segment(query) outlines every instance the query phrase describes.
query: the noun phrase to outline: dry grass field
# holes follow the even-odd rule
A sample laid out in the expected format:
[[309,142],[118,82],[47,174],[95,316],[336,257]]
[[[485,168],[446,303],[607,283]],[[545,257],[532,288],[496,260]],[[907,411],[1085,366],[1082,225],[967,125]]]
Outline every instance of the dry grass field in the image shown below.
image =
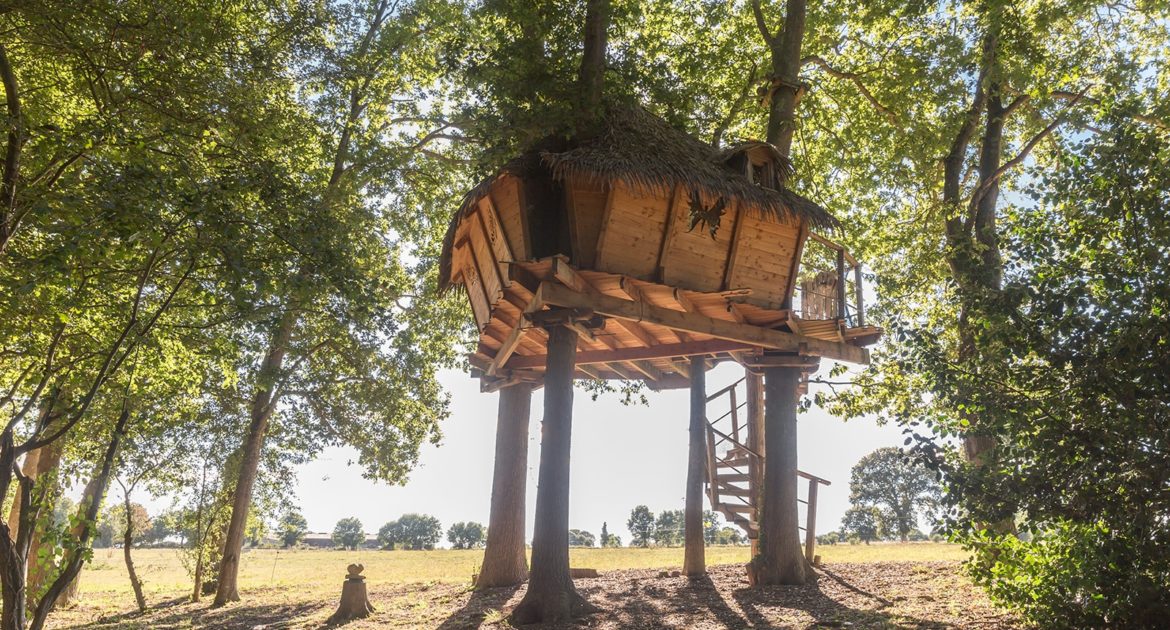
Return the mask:
[[[572,566],[599,569],[602,578],[578,581],[578,587],[605,611],[586,620],[587,627],[707,628],[851,626],[847,627],[1010,627],[1010,619],[990,607],[985,598],[958,573],[960,548],[947,544],[915,543],[909,544],[839,545],[818,548],[825,564],[815,584],[798,588],[748,589],[740,564],[747,560],[747,548],[715,547],[707,549],[708,564],[714,566],[709,581],[659,577],[660,570],[679,567],[682,549],[573,549]],[[144,616],[136,614],[120,550],[97,550],[92,564],[83,573],[81,603],[53,614],[52,628],[319,628],[333,610],[347,563],[364,563],[371,600],[379,610],[371,619],[351,624],[349,628],[446,628],[506,627],[505,614],[522,596],[523,589],[505,589],[476,594],[468,588],[483,551],[394,551],[252,550],[245,553],[241,576],[243,602],[217,611],[187,601],[190,581],[175,550],[138,550],[134,554],[151,608]]]

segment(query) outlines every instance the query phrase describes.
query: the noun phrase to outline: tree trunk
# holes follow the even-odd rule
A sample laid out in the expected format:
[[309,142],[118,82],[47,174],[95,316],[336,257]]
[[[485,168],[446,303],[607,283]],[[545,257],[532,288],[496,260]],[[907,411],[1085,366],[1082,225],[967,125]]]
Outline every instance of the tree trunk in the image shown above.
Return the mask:
[[544,381],[544,412],[531,570],[527,592],[513,613],[513,621],[518,624],[564,621],[593,609],[575,590],[570,574],[568,544],[569,489],[573,384],[577,334],[565,326],[555,326],[549,329],[548,351]]
[[770,367],[765,370],[765,440],[767,455],[765,459],[765,477],[761,509],[759,555],[753,558],[750,568],[753,584],[779,584],[790,585],[803,584],[806,580],[806,561],[801,550],[798,517],[798,496],[797,391],[802,371],[796,367]]
[[[32,493],[33,484],[31,479],[22,474],[16,478],[18,498],[26,508],[21,510],[17,532],[13,536],[7,522],[0,523],[0,580],[0,598],[3,604],[0,610],[0,630],[24,630],[26,618],[26,574],[31,537],[36,510],[28,507],[33,505]],[[17,456],[12,431],[8,430],[0,434],[0,470],[12,470],[15,465]],[[0,474],[0,500],[6,497],[14,478],[13,474]]]
[[84,509],[84,515],[75,531],[76,535],[76,547],[66,554],[64,565],[60,573],[37,604],[30,626],[30,630],[41,630],[49,614],[63,594],[78,577],[93,533],[119,448],[125,435],[131,414],[129,409],[124,407],[118,419],[95,476],[88,485],[82,501]]
[[528,438],[532,385],[525,383],[519,383],[500,390],[491,507],[484,559],[476,583],[478,589],[522,584],[529,576],[525,551],[525,514]]
[[689,433],[689,457],[686,484],[684,574],[693,577],[705,575],[705,546],[703,520],[703,485],[706,474],[706,381],[705,377],[706,363],[704,357],[690,357],[690,410]]
[[137,605],[140,612],[145,612],[147,607],[140,580],[137,575],[131,555],[133,542],[133,512],[129,492],[125,496],[124,504],[126,523],[123,542],[123,552],[130,582],[133,589]]
[[[38,514],[52,513],[55,503],[59,499],[60,489],[56,473],[62,456],[65,438],[63,437],[50,444],[29,452],[25,457],[22,467],[23,473],[33,481],[37,489],[36,494],[40,498]],[[53,543],[46,541],[43,536],[44,532],[41,528],[33,528],[29,550],[26,583],[26,605],[30,608],[34,606],[38,595],[51,575],[50,564],[39,560],[43,549],[53,547]],[[9,518],[9,526],[14,538],[19,530],[20,514],[23,504],[19,492],[14,498]]]
[[795,111],[803,93],[803,89],[799,83],[799,73],[801,61],[801,49],[805,26],[806,0],[788,0],[783,32],[780,36],[769,42],[774,76],[772,81],[779,82],[772,98],[767,128],[767,141],[776,146],[782,155],[789,156],[795,127]]
[[[752,504],[758,507],[756,517],[758,522],[758,510],[762,503],[763,472],[761,460],[766,456],[765,448],[764,395],[763,375],[749,368],[745,368],[745,381],[747,398],[746,405],[748,421],[748,446],[761,457],[751,459],[749,463],[749,489],[752,493]],[[750,557],[755,557],[759,552],[758,536],[750,540]]]
[[269,419],[277,401],[273,400],[274,381],[282,366],[297,318],[294,310],[290,308],[282,316],[273,337],[269,352],[260,368],[256,391],[251,405],[249,429],[245,441],[238,479],[235,487],[231,516],[224,540],[222,558],[220,563],[217,589],[213,607],[219,607],[233,601],[239,601],[238,584],[238,572],[245,535],[247,519]]
[[579,71],[578,83],[581,91],[581,101],[579,106],[577,134],[579,138],[588,137],[593,133],[596,123],[603,113],[604,77],[606,65],[607,35],[610,16],[610,0],[587,0],[584,33],[584,49]]

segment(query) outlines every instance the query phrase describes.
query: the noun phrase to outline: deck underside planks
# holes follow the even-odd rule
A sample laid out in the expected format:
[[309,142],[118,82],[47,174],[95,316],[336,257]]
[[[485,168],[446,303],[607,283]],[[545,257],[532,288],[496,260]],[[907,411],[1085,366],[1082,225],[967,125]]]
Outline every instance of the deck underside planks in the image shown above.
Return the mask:
[[[524,311],[537,299],[541,282],[554,284],[562,299],[573,296],[573,307],[586,311],[593,300],[606,303],[612,313],[645,304],[648,310],[663,314],[666,310],[691,319],[690,329],[667,326],[652,317],[584,317],[574,325],[581,331],[578,340],[578,378],[642,380],[657,389],[687,387],[689,356],[706,356],[712,362],[739,360],[745,355],[760,354],[769,347],[729,339],[727,332],[705,333],[708,324],[723,332],[729,326],[742,326],[788,334],[796,331],[788,326],[793,313],[784,309],[767,309],[741,301],[750,291],[743,289],[709,292],[687,291],[618,274],[571,268],[563,257],[514,263],[487,325],[483,328],[478,349],[470,358],[488,390],[507,381],[541,382],[548,336],[540,326],[525,325]],[[835,320],[803,321],[800,333],[811,339],[852,348],[843,357],[865,356],[850,340],[866,341],[881,333],[874,327],[847,329]],[[503,363],[494,360],[503,347],[509,355]]]

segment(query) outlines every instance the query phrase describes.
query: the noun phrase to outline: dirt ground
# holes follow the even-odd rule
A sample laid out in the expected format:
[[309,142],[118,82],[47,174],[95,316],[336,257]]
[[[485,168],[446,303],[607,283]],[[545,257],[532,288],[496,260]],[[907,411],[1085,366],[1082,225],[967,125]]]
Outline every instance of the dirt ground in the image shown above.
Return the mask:
[[[659,570],[616,570],[603,573],[600,578],[576,580],[578,590],[602,611],[558,627],[615,629],[624,628],[732,629],[737,628],[1015,628],[1018,624],[1011,616],[994,608],[982,593],[960,574],[958,562],[912,562],[833,563],[817,571],[816,582],[800,587],[749,588],[741,565],[711,566],[708,578],[660,577]],[[320,628],[335,608],[339,585],[324,585],[316,593],[284,587],[244,591],[244,602],[218,610],[177,600],[154,607],[144,615],[130,614],[103,617],[101,612],[81,606],[54,615],[53,628],[194,628],[259,629]],[[433,583],[429,584],[383,584],[371,586],[370,598],[377,610],[370,618],[346,625],[347,630],[375,628],[510,628],[505,617],[523,596],[524,587],[474,592],[465,586]]]

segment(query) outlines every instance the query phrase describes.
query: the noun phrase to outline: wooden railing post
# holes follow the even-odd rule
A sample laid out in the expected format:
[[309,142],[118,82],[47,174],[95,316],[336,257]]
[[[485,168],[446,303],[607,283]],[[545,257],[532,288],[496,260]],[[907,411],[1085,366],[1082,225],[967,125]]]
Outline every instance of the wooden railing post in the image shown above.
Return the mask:
[[818,481],[810,478],[808,488],[806,523],[805,556],[809,563],[813,563],[815,557],[816,533],[815,535],[816,519],[816,510]]
[[706,431],[707,439],[707,465],[708,487],[709,497],[713,507],[718,504],[717,469],[715,455],[715,436],[712,428],[709,424]]
[[845,282],[846,278],[845,269],[845,253],[844,248],[837,249],[837,318],[843,320],[846,316],[846,291]]
[[731,410],[732,428],[732,436],[736,442],[743,442],[740,438],[740,427],[738,415],[736,390],[733,388],[729,390]]
[[863,327],[865,324],[865,313],[863,299],[862,272],[860,263],[854,264],[854,279],[855,285],[854,289],[856,304],[856,327]]

